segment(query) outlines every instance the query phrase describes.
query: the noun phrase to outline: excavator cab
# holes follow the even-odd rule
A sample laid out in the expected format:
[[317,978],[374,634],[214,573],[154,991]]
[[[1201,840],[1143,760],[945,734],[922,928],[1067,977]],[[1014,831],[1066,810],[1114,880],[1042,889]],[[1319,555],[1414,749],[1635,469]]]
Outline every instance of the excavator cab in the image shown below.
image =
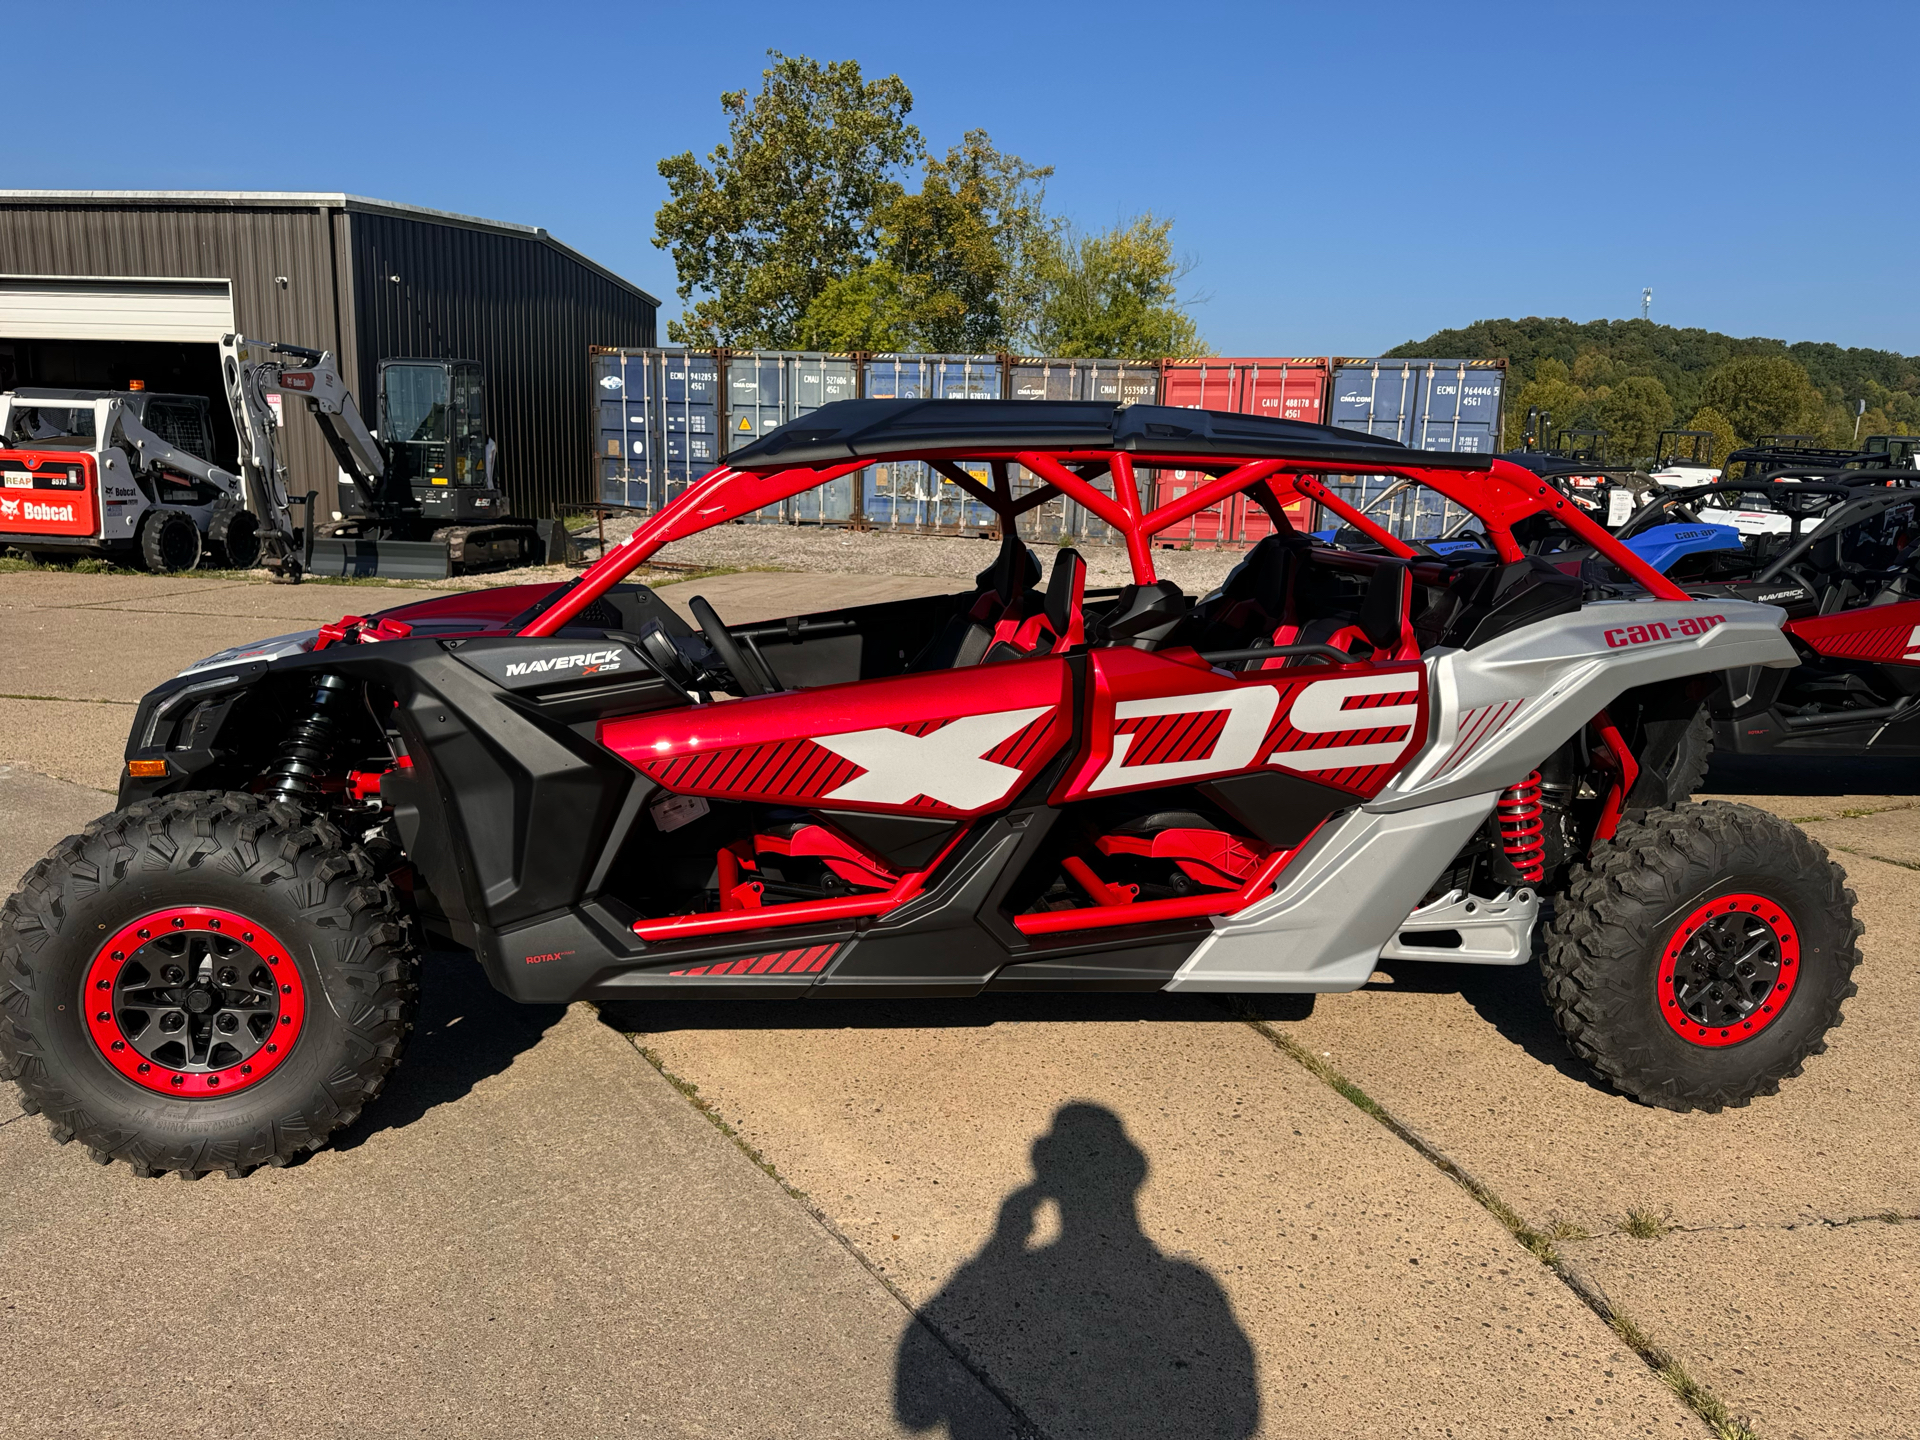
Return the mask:
[[487,434],[484,375],[480,365],[470,360],[387,359],[380,362],[379,431],[389,453],[395,490],[403,486],[429,523],[444,525],[496,520],[505,509],[495,478],[495,449]]

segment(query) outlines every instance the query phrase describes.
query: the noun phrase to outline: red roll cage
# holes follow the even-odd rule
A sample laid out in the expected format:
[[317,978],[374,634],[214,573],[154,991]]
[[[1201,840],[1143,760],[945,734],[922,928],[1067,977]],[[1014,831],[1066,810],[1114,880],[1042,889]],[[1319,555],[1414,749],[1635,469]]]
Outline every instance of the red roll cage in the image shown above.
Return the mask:
[[[1109,449],[1015,450],[948,447],[864,456],[831,465],[742,470],[721,466],[703,477],[585,572],[576,584],[520,631],[527,637],[550,636],[663,546],[879,463],[923,461],[990,509],[1009,527],[1024,512],[1059,495],[1074,500],[1123,535],[1136,584],[1155,581],[1150,542],[1154,535],[1242,490],[1280,523],[1280,494],[1293,493],[1316,501],[1396,556],[1413,559],[1419,553],[1328,488],[1320,477],[1328,472],[1396,476],[1427,486],[1476,515],[1503,562],[1524,558],[1511,526],[1530,515],[1548,514],[1660,599],[1683,600],[1688,596],[1529,470],[1492,456],[1484,469],[1467,471],[1375,463],[1332,471],[1325,460],[1267,458],[1236,462],[1215,456],[1149,455]],[[1142,509],[1136,469],[1175,469],[1214,474],[1215,478],[1147,512]],[[1024,494],[1014,495],[1009,468],[1017,463],[1044,483]],[[989,488],[959,466],[959,460],[990,463],[994,484]],[[1093,483],[1110,476],[1111,495]]]

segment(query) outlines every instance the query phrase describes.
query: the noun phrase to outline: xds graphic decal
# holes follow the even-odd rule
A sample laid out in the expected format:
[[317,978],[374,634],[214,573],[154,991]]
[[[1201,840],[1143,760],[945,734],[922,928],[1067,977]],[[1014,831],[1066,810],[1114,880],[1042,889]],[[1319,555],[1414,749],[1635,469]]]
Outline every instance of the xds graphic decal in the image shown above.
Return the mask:
[[1416,702],[1364,708],[1350,703],[1370,697],[1417,694],[1421,682],[1417,673],[1403,673],[1329,680],[1310,685],[1294,702],[1289,717],[1294,730],[1315,736],[1350,732],[1362,727],[1369,731],[1385,728],[1403,729],[1407,732],[1389,740],[1357,743],[1345,741],[1326,746],[1300,745],[1274,751],[1268,762],[1302,773],[1320,772],[1393,763],[1407,751],[1419,710]]
[[[1088,789],[1096,791],[1123,785],[1159,784],[1185,778],[1251,767],[1279,702],[1279,691],[1272,686],[1251,685],[1199,694],[1124,701],[1115,706],[1116,723],[1112,757]],[[1146,744],[1131,766],[1128,762],[1138,740],[1160,738],[1150,729],[1128,726],[1126,722],[1173,716],[1195,716],[1225,722],[1191,727],[1196,731],[1173,759],[1145,759]]]
[[962,717],[922,736],[887,727],[816,737],[815,743],[863,768],[865,772],[821,797],[828,801],[903,805],[921,795],[963,811],[980,808],[1002,799],[1021,777],[1019,769],[984,758],[998,746],[1052,709],[1044,706]]
[[1459,719],[1454,747],[1434,772],[1434,778],[1438,779],[1463,764],[1485,741],[1501,732],[1527,702],[1522,698],[1479,707],[1464,712]]
[[1308,774],[1366,770],[1400,761],[1418,741],[1420,671],[1402,671],[1279,684],[1250,683],[1193,694],[1129,699],[1115,703],[1112,753],[1085,789],[1089,792],[1152,785],[1267,766]]
[[923,674],[814,689],[608,721],[600,731],[602,742],[667,791],[682,795],[774,804],[967,815],[1009,800],[1065,744],[1071,732],[1071,677],[1065,662],[1049,657],[960,672]]

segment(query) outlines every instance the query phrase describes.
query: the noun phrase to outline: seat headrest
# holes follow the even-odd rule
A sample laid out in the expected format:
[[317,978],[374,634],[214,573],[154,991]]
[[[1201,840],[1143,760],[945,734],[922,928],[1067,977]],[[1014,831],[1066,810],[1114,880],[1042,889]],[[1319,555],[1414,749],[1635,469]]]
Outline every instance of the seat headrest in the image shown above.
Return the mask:
[[1186,615],[1191,603],[1172,581],[1161,580],[1149,585],[1132,585],[1124,588],[1101,623],[1098,640],[1107,643],[1132,643],[1138,648],[1150,649],[1168,637]]
[[976,576],[976,587],[981,591],[993,589],[1003,602],[1009,603],[1018,595],[1034,588],[1043,576],[1040,561],[1014,531],[1009,530],[1002,540],[1000,552],[992,564]]
[[1310,548],[1310,541],[1296,532],[1288,531],[1268,535],[1253,546],[1227,576],[1220,591],[1229,601],[1251,600],[1266,614],[1277,617],[1284,613],[1294,567],[1300,554]]
[[1399,643],[1409,595],[1410,570],[1405,561],[1384,561],[1374,570],[1363,599],[1358,618],[1359,628],[1376,651],[1390,650]]
[[1074,609],[1081,603],[1085,588],[1086,562],[1073,548],[1063,547],[1057,551],[1045,598],[1045,615],[1056,636],[1067,637]]

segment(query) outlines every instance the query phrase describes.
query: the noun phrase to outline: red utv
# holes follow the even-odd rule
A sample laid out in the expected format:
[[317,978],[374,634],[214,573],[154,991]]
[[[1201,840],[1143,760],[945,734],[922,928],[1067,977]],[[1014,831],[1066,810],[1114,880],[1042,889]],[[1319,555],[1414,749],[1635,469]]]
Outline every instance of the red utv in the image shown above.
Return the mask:
[[[121,806],[37,864],[0,916],[0,1059],[56,1134],[143,1171],[240,1172],[313,1149],[378,1091],[410,1027],[423,931],[469,946],[502,992],[539,1002],[742,991],[771,996],[966,995],[985,990],[1342,991],[1362,985],[1383,956],[1502,965],[1528,964],[1551,896],[1543,960],[1548,1001],[1575,1051],[1628,1094],[1678,1109],[1740,1104],[1791,1076],[1837,1021],[1858,956],[1845,877],[1803,833],[1757,810],[1685,803],[1704,759],[1702,704],[1721,671],[1795,663],[1775,607],[1688,598],[1528,471],[1488,457],[1428,453],[1318,425],[1141,405],[852,401],[825,407],[735,454],[574,583],[444,597],[213,656],[145,697],[132,727]],[[666,544],[880,462],[923,460],[997,513],[1005,539],[970,591],[731,627],[701,598],[694,630],[627,574]],[[1402,476],[1474,511],[1491,554],[1421,555],[1322,485],[1328,473]],[[1265,509],[1276,528],[1199,599],[1154,574],[1152,537],[1236,492]],[[1095,591],[1071,548],[1042,563],[1017,536],[1022,512],[1064,495],[1124,536],[1133,583]],[[1619,585],[1564,574],[1514,541],[1518,523],[1556,525],[1618,566]],[[1364,547],[1318,546],[1290,526],[1285,505],[1304,496],[1361,534]],[[1214,477],[1160,504],[1154,475],[1170,468]]]

